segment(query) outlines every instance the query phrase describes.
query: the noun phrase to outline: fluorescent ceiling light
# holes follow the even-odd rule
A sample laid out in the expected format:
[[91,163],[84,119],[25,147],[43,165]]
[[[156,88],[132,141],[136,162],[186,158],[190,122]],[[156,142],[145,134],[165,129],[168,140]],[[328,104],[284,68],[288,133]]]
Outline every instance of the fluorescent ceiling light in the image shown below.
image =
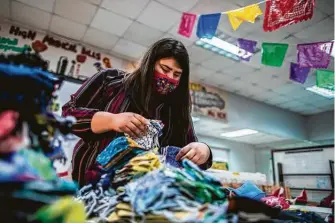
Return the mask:
[[243,130],[239,130],[230,132],[222,133],[221,136],[224,137],[230,138],[239,137],[250,135],[258,133],[258,131],[249,129],[241,129]]
[[204,42],[213,46],[228,52],[232,54],[236,55],[242,58],[248,58],[252,56],[253,54],[237,46],[223,40],[219,38],[215,37],[211,38],[213,39],[201,38],[200,40]]
[[322,96],[327,98],[330,99],[334,98],[335,96],[335,92],[327,89],[321,88],[318,87],[314,85],[315,86],[313,86],[305,89],[307,90]]
[[200,119],[201,118],[197,117],[192,116],[192,121],[195,122],[199,121]]

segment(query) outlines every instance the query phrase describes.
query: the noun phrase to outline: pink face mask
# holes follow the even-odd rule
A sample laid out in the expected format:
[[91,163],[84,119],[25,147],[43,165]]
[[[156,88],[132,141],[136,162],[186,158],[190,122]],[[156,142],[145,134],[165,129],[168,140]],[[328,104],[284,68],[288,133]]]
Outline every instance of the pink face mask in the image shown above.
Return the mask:
[[153,86],[156,91],[161,94],[165,95],[172,92],[173,91],[178,87],[179,83],[179,81],[168,77],[167,75],[155,71],[154,76]]

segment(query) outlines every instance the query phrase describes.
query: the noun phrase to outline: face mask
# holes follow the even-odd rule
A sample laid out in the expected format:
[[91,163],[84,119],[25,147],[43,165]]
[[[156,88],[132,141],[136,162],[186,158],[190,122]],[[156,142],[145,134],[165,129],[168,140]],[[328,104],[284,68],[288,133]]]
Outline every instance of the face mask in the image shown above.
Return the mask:
[[155,71],[154,76],[153,86],[155,90],[159,93],[164,95],[170,93],[175,90],[178,86],[179,85],[179,81],[168,77],[167,75],[159,73],[160,72]]

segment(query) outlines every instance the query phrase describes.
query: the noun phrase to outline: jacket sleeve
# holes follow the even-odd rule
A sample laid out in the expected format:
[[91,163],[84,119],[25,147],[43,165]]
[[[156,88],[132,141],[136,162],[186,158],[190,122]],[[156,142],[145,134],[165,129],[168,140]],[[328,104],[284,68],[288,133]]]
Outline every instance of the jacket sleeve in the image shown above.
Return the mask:
[[[106,80],[111,78],[107,77],[118,76],[118,71],[113,69],[114,70],[105,70],[97,73],[90,78],[81,86],[77,92],[71,95],[70,99],[62,108],[62,116],[72,116],[76,118],[77,122],[73,125],[72,130],[73,134],[74,134],[85,140],[90,140],[98,134],[93,133],[91,127],[91,121],[95,113],[99,111],[103,111],[107,103],[106,98],[108,98],[105,93]],[[108,86],[108,93],[112,90]]]
[[[194,142],[198,142],[198,138],[196,136],[193,125],[193,122],[191,121],[188,131],[187,138],[188,144]],[[207,161],[203,164],[199,165],[200,168],[205,170],[211,167],[212,165],[212,152],[209,146],[205,143],[204,144],[209,148],[210,152],[210,155]]]

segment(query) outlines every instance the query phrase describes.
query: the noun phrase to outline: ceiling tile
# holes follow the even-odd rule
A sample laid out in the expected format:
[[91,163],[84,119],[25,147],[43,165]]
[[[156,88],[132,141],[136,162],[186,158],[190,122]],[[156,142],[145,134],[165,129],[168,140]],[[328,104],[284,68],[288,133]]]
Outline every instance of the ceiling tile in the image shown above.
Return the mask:
[[[297,49],[295,45],[298,44],[304,43],[304,41],[292,35],[282,40],[281,42],[284,43],[292,44],[293,45],[289,45],[285,58],[286,61],[289,57],[293,57],[293,61],[296,62],[297,53]],[[291,60],[290,61],[291,63]]]
[[37,8],[48,12],[52,12],[55,0],[16,0],[23,3]]
[[[283,39],[289,35],[289,33],[288,32],[281,29],[277,30],[274,32],[264,32],[263,30],[263,26],[257,26],[248,34],[247,38],[251,40],[269,42],[277,42]],[[259,46],[261,47],[261,43]]]
[[116,13],[130,18],[133,19],[137,18],[141,12],[147,5],[149,1],[150,0],[104,0],[101,5],[101,7],[106,8],[106,9]]
[[78,40],[82,38],[84,35],[87,28],[87,26],[68,20],[58,16],[54,15],[52,18],[52,20],[50,26],[50,31],[63,36]]
[[138,22],[133,22],[132,24],[125,33],[123,37],[126,39],[144,46],[149,46],[156,42],[158,40],[163,36],[163,32],[145,25]]
[[223,71],[229,67],[238,66],[237,63],[232,60],[222,56],[219,55],[215,55],[210,58],[211,59],[206,60],[201,63],[204,67],[215,70],[216,71],[220,71],[225,72]]
[[296,90],[297,88],[297,86],[293,84],[287,84],[271,89],[275,92],[281,94],[288,94]]
[[266,102],[272,99],[273,98],[278,97],[278,93],[276,93],[271,91],[267,91],[264,93],[256,94],[251,96],[251,98],[252,98],[259,101]]
[[193,9],[190,10],[190,12],[197,14],[207,14],[221,12],[236,9],[238,8],[238,6],[228,1],[216,0],[200,0]]
[[107,50],[111,50],[115,44],[118,39],[118,37],[109,33],[98,30],[94,28],[89,28],[86,33],[83,39],[83,41],[87,43],[101,48]]
[[171,34],[167,33],[161,38],[171,38],[179,41],[186,47],[188,47],[192,45],[194,43],[191,41],[187,38],[185,38],[181,36],[175,35],[177,36],[175,36]]
[[0,13],[0,17],[6,17],[6,18],[10,16],[10,0],[4,0],[1,2]]
[[[64,0],[56,0],[55,8],[54,13],[66,18],[67,18],[81,24],[86,24],[84,25],[90,24],[97,10],[97,6],[81,1],[77,0],[70,0],[72,1]],[[75,8],[77,12],[81,12],[79,13],[74,13]]]
[[280,95],[278,95],[269,99],[269,103],[275,105],[282,104],[287,102],[291,100],[290,98]]
[[256,72],[253,70],[255,70],[254,68],[244,63],[238,62],[233,61],[232,66],[228,67],[222,71],[223,73],[231,75],[231,76],[242,77],[242,78],[245,77],[245,74],[250,74]]
[[[293,34],[301,31],[307,27],[312,26],[319,22],[327,17],[328,16],[319,10],[317,9],[314,10],[314,14],[312,18],[312,19],[294,24],[284,27],[280,28],[287,32]],[[318,5],[317,3],[316,5]]]
[[210,70],[199,65],[194,65],[190,66],[190,78],[196,80],[203,81],[204,79],[209,78],[213,75],[214,75],[215,71]]
[[195,6],[195,4],[200,0],[182,0],[184,1],[176,0],[156,0],[159,2],[165,5],[175,9],[181,12],[186,12],[190,10],[191,10],[191,8]]
[[225,75],[221,73],[214,73],[207,77],[202,81],[205,83],[212,86],[215,86],[222,89],[229,91],[235,90],[231,85],[232,82],[234,82],[234,78],[228,75]]
[[304,89],[305,88],[298,88],[294,90],[288,94],[290,98],[295,99],[301,100],[299,99],[303,98],[307,98],[313,95],[313,93]]
[[21,22],[25,24],[30,25],[37,28],[47,30],[51,19],[51,14],[47,12],[28,6],[18,2],[12,2],[12,18],[17,21]]
[[314,102],[322,100],[326,99],[325,98],[317,94],[313,93],[310,95],[305,97],[299,98],[299,101],[301,101],[305,103],[312,104],[314,104]]
[[191,63],[199,63],[215,55],[214,54],[214,53],[210,51],[204,49],[195,45],[191,45],[193,46],[188,47],[188,51]]
[[95,5],[100,5],[102,0],[81,0]]
[[305,109],[304,111],[300,112],[305,115],[310,115],[317,114],[323,111],[317,108],[311,108],[309,109]]
[[99,9],[94,18],[92,22],[91,26],[100,30],[114,34],[118,36],[122,36],[131,24],[132,20],[129,19],[103,9]]
[[331,18],[327,18],[319,22],[314,25],[307,28],[295,34],[295,36],[301,39],[308,41],[317,41],[315,42],[322,40],[322,41],[333,40],[334,38],[334,20],[330,19]]
[[[194,26],[191,36],[189,38],[181,35],[178,33],[179,27],[179,22],[177,23],[169,30],[169,34],[173,35],[173,36],[179,40],[183,40],[189,42],[193,44],[193,42],[197,41],[199,39],[196,34],[196,25]],[[196,19],[195,24],[197,24],[197,20]]]
[[124,39],[120,39],[116,44],[113,49],[112,52],[116,52],[116,53],[124,55],[130,58],[137,59],[139,59],[145,53],[146,49],[146,47]]
[[179,19],[180,21],[181,14],[178,12],[161,4],[154,1],[152,1],[145,9],[138,18],[138,21],[144,24],[162,31],[167,32]]
[[325,98],[318,100],[313,102],[314,106],[319,107],[329,106],[332,105],[333,107],[334,103],[334,100]]
[[329,15],[333,15],[334,13],[334,1],[332,0],[317,0],[316,4],[316,8]]
[[334,104],[327,104],[329,105],[319,106],[318,107],[318,108],[324,111],[327,111],[334,110]]
[[304,106],[304,103],[301,102],[296,100],[291,100],[291,101],[283,103],[278,105],[280,107],[287,108],[291,108]]

